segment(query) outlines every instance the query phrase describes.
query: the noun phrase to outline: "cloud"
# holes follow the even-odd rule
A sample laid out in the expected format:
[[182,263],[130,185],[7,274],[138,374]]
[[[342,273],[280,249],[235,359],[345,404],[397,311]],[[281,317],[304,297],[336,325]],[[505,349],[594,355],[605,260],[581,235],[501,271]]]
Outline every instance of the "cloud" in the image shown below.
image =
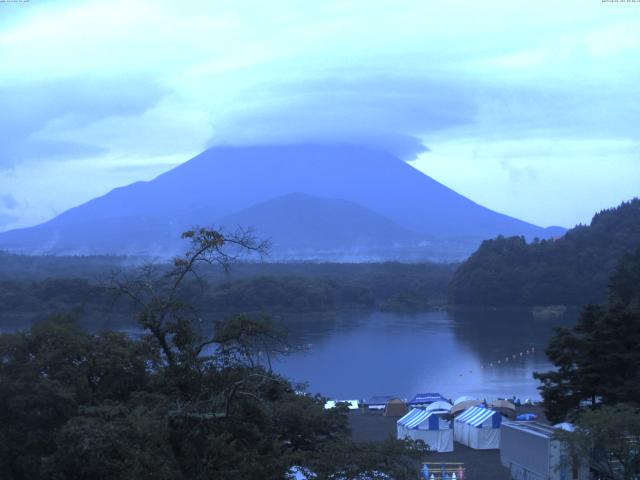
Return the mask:
[[15,209],[19,204],[13,195],[9,194],[2,194],[4,195],[0,195],[0,207],[3,207],[4,209],[11,210]]
[[[640,95],[639,17],[628,14],[637,7],[576,0],[518,3],[506,0],[398,1],[333,0],[301,4],[298,0],[213,2],[192,0],[187,8],[175,0],[30,2],[29,8],[0,19],[0,102],[1,106],[0,180],[3,190],[18,196],[20,187],[36,198],[19,215],[35,220],[119,185],[147,177],[159,167],[187,159],[207,146],[302,142],[349,142],[387,149],[408,160],[422,154],[427,144],[444,164],[437,169],[442,178],[482,178],[485,167],[503,161],[502,175],[526,187],[536,182],[536,172],[558,162],[558,179],[566,179],[585,152],[572,142],[588,144],[598,158],[625,158],[618,145],[636,137],[640,115],[633,100]],[[33,185],[45,185],[53,171],[61,183],[80,170],[87,173],[85,182],[44,198]],[[498,189],[512,187],[487,183],[488,203],[500,210]],[[497,155],[509,144],[509,156],[475,155],[489,144]],[[470,158],[456,159],[443,154],[454,151]],[[17,173],[15,178],[6,177],[8,167]],[[538,182],[554,180],[541,174]]]
[[400,72],[394,75],[367,71],[363,68],[354,72],[342,69],[319,72],[307,72],[305,77],[291,80],[284,77],[259,88],[254,86],[238,94],[247,108],[232,109],[217,116],[213,121],[214,132],[208,145],[314,142],[343,142],[358,143],[387,150],[407,159],[411,159],[426,149],[419,137],[425,133],[471,123],[475,113],[472,99],[466,93],[464,84],[437,78],[426,72]]
[[87,76],[82,78],[29,81],[7,87],[0,94],[0,102],[3,106],[3,114],[0,118],[0,128],[3,133],[3,140],[0,144],[0,168],[7,168],[24,161],[34,159],[89,157],[103,153],[105,149],[82,141],[71,141],[47,133],[47,129],[67,130],[92,123],[108,117],[140,114],[155,104],[162,97],[162,90],[150,80],[139,78],[118,79],[114,78],[98,78]]
[[[438,130],[472,124],[492,130],[548,127],[563,128],[588,117],[591,110],[604,110],[612,95],[597,91],[583,79],[593,77],[593,61],[604,62],[602,72],[617,72],[636,51],[635,25],[622,11],[568,0],[549,17],[550,3],[514,7],[509,1],[488,0],[479,8],[472,1],[434,2],[324,2],[303,8],[294,0],[265,5],[255,0],[216,4],[194,0],[190,9],[181,8],[174,1],[46,2],[0,27],[0,60],[5,67],[0,83],[9,98],[28,99],[13,107],[13,120],[2,125],[15,139],[0,152],[3,165],[50,157],[95,157],[107,151],[147,153],[151,161],[174,143],[173,153],[219,144],[352,141],[385,148],[409,158],[421,150],[421,138]],[[626,48],[597,47],[611,40],[625,41]],[[595,128],[623,123],[601,121]],[[578,25],[567,33],[567,24]],[[637,92],[633,86],[624,95]]]

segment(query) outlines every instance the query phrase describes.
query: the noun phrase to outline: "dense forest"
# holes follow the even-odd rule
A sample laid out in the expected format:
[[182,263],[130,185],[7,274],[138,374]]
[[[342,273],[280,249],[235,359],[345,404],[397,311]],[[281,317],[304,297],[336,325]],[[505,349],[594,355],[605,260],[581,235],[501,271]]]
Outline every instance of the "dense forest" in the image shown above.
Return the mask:
[[[114,276],[110,287],[133,301],[132,317],[145,334],[135,339],[118,332],[89,333],[79,327],[75,316],[53,315],[46,321],[21,332],[0,334],[0,471],[6,480],[142,479],[171,480],[284,478],[293,467],[312,470],[320,478],[415,478],[425,446],[422,442],[389,440],[361,445],[350,440],[346,407],[325,410],[325,398],[308,394],[271,370],[270,360],[291,350],[285,333],[265,320],[257,320],[245,315],[234,315],[213,324],[213,329],[201,329],[199,310],[183,295],[190,290],[181,288],[189,278],[199,278],[196,267],[211,261],[225,260],[218,250],[226,240],[214,232],[204,230],[192,236],[194,248],[175,260],[173,266],[159,271],[144,267]],[[67,284],[65,290],[73,296],[80,279]],[[245,241],[246,249],[252,249],[254,244]]]
[[[455,269],[453,264],[404,264],[391,262],[374,264],[292,263],[237,263],[227,272],[213,266],[203,265],[199,271],[199,277],[190,279],[181,286],[182,296],[208,315],[221,317],[233,313],[278,314],[328,312],[347,310],[361,310],[414,311],[423,310],[446,302],[447,286]],[[112,282],[114,275],[125,275],[147,264],[145,260],[122,257],[57,257],[53,256],[31,257],[0,253],[0,302],[5,328],[15,329],[45,318],[52,312],[69,312],[82,318],[83,325],[100,329],[108,320],[113,327],[115,320],[130,321],[134,305],[114,292]],[[154,268],[160,272],[170,272],[171,263],[154,264]]]
[[640,343],[640,248],[633,254],[627,254],[620,261],[610,278],[607,302],[584,306],[577,324],[572,329],[559,328],[546,350],[547,355],[557,368],[553,371],[535,374],[542,384],[541,390],[548,417],[554,421],[562,421],[575,416],[583,405],[596,406],[601,403],[612,405],[622,403],[640,406],[640,351],[637,347]]
[[573,328],[559,328],[546,349],[546,354],[555,367],[552,371],[533,374],[541,383],[540,389],[547,418],[553,422],[572,421],[576,428],[571,432],[559,432],[559,437],[567,442],[574,458],[589,458],[591,470],[596,471],[599,478],[624,479],[638,478],[640,469],[640,364],[640,248],[633,254],[624,255],[610,278],[607,302],[584,306],[578,322]]
[[477,251],[456,270],[449,289],[449,302],[456,305],[482,305],[489,306],[520,305],[525,306],[548,305],[577,305],[602,302],[606,295],[608,279],[617,263],[626,254],[632,252],[640,245],[640,200],[634,199],[617,207],[597,213],[589,226],[580,225],[570,230],[561,238],[550,240],[538,240],[528,243],[521,237],[501,237],[483,242]]

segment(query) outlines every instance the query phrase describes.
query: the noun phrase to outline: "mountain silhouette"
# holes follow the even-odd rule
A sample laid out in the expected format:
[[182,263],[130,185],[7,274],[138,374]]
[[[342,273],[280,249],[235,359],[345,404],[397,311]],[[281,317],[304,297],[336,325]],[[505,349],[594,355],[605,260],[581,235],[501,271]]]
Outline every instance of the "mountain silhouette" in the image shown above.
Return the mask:
[[[392,155],[381,151],[350,145],[290,145],[251,147],[220,147],[212,148],[148,182],[138,182],[119,188],[65,212],[42,225],[0,233],[0,248],[27,253],[84,253],[170,254],[180,248],[179,233],[194,225],[216,225],[248,222],[263,229],[288,248],[313,248],[329,250],[366,238],[379,237],[378,248],[421,237],[439,245],[441,252],[449,247],[454,257],[463,256],[472,252],[482,239],[503,235],[547,238],[562,234],[563,229],[556,227],[547,229],[489,210],[446,187]],[[277,211],[290,211],[300,201],[298,216],[306,221],[294,232],[292,221],[281,234],[276,231],[279,225],[285,229],[286,216]],[[310,243],[312,235],[302,231],[320,232],[326,223],[334,236],[321,236]],[[429,248],[425,247],[422,256],[430,258]],[[296,198],[293,193],[307,195]]]

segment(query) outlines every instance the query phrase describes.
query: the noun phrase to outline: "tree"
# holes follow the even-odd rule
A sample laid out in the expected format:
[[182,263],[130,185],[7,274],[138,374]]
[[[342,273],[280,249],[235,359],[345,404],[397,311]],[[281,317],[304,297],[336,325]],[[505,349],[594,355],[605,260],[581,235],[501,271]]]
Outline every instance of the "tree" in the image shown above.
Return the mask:
[[145,342],[132,342],[123,334],[110,332],[98,335],[90,335],[80,329],[71,317],[55,316],[47,322],[34,326],[31,331],[0,335],[0,435],[6,448],[0,450],[0,463],[6,466],[2,473],[10,479],[38,478],[43,459],[56,451],[55,433],[77,414],[81,406],[94,406],[106,401],[124,402],[128,400],[133,391],[146,391],[151,379],[147,366],[154,354]]
[[357,445],[350,442],[346,408],[324,409],[325,398],[303,394],[288,381],[271,370],[271,358],[289,351],[285,334],[267,321],[244,316],[232,316],[215,323],[214,330],[204,328],[197,310],[185,300],[193,283],[201,281],[196,266],[201,263],[219,263],[225,268],[233,258],[226,246],[263,253],[265,246],[244,235],[230,237],[214,231],[200,229],[184,233],[192,247],[168,269],[145,264],[137,274],[116,275],[111,288],[133,301],[138,310],[138,321],[148,334],[135,340],[122,333],[106,332],[95,334],[84,331],[70,318],[54,318],[26,332],[0,335],[0,465],[4,479],[19,480],[99,478],[103,479],[156,478],[163,480],[248,479],[283,478],[292,465],[304,465],[321,470],[321,478],[355,478],[363,472],[385,472],[399,479],[415,477],[418,452],[415,445],[390,439],[384,446]]
[[263,255],[267,252],[268,244],[257,240],[249,231],[243,229],[231,234],[203,228],[197,228],[183,233],[182,238],[189,241],[190,247],[185,254],[174,258],[172,268],[166,272],[154,264],[144,265],[133,277],[121,272],[112,278],[112,287],[115,292],[131,299],[138,308],[138,321],[143,328],[151,333],[157,342],[164,361],[170,369],[177,369],[181,366],[191,367],[197,364],[203,349],[214,341],[202,338],[202,333],[193,329],[200,321],[197,311],[180,296],[189,277],[193,277],[198,281],[202,281],[198,274],[197,268],[198,264],[219,264],[226,270],[241,253],[254,252]]
[[591,468],[606,478],[613,480],[629,480],[636,479],[640,473],[640,411],[636,408],[625,405],[603,406],[597,409],[585,411],[578,416],[576,422],[576,428],[573,432],[563,431],[558,432],[558,438],[567,444],[574,460],[582,458],[590,459]]
[[546,413],[551,421],[562,421],[567,415],[575,416],[585,404],[593,408],[598,404],[613,405],[620,403],[638,404],[640,396],[640,311],[638,307],[640,296],[640,249],[632,256],[625,257],[612,276],[608,303],[602,306],[592,305],[584,307],[577,325],[572,329],[560,329],[551,340],[546,351],[548,357],[557,368],[553,371],[533,374],[542,384],[540,388]]

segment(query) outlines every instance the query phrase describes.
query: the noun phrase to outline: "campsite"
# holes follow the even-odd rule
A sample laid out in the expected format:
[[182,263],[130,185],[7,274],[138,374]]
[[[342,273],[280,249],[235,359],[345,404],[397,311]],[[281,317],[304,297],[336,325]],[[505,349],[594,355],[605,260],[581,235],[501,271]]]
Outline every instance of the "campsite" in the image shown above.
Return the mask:
[[[431,446],[431,451],[424,455],[423,462],[435,480],[445,478],[452,479],[452,474],[456,473],[456,478],[504,480],[512,479],[508,464],[514,457],[520,459],[529,457],[532,441],[522,437],[514,437],[513,431],[518,428],[545,433],[544,438],[550,438],[555,430],[548,422],[539,404],[515,405],[505,399],[497,399],[492,402],[492,408],[483,408],[482,401],[463,396],[449,403],[444,396],[437,393],[416,394],[411,400],[403,400],[391,395],[378,395],[362,401],[349,400],[349,422],[354,442],[379,442],[389,437],[421,439]],[[544,437],[536,434],[533,441],[538,440],[536,451],[538,465],[545,462],[545,444],[539,440]],[[536,478],[532,468],[525,477],[522,466],[513,478]],[[511,427],[506,442],[502,442],[501,434],[504,430],[503,424]],[[516,421],[517,417],[530,420]],[[326,407],[334,407],[334,401]],[[557,447],[553,454],[558,455]]]
[[189,0],[0,0],[0,480],[640,480],[640,0],[321,0]]

